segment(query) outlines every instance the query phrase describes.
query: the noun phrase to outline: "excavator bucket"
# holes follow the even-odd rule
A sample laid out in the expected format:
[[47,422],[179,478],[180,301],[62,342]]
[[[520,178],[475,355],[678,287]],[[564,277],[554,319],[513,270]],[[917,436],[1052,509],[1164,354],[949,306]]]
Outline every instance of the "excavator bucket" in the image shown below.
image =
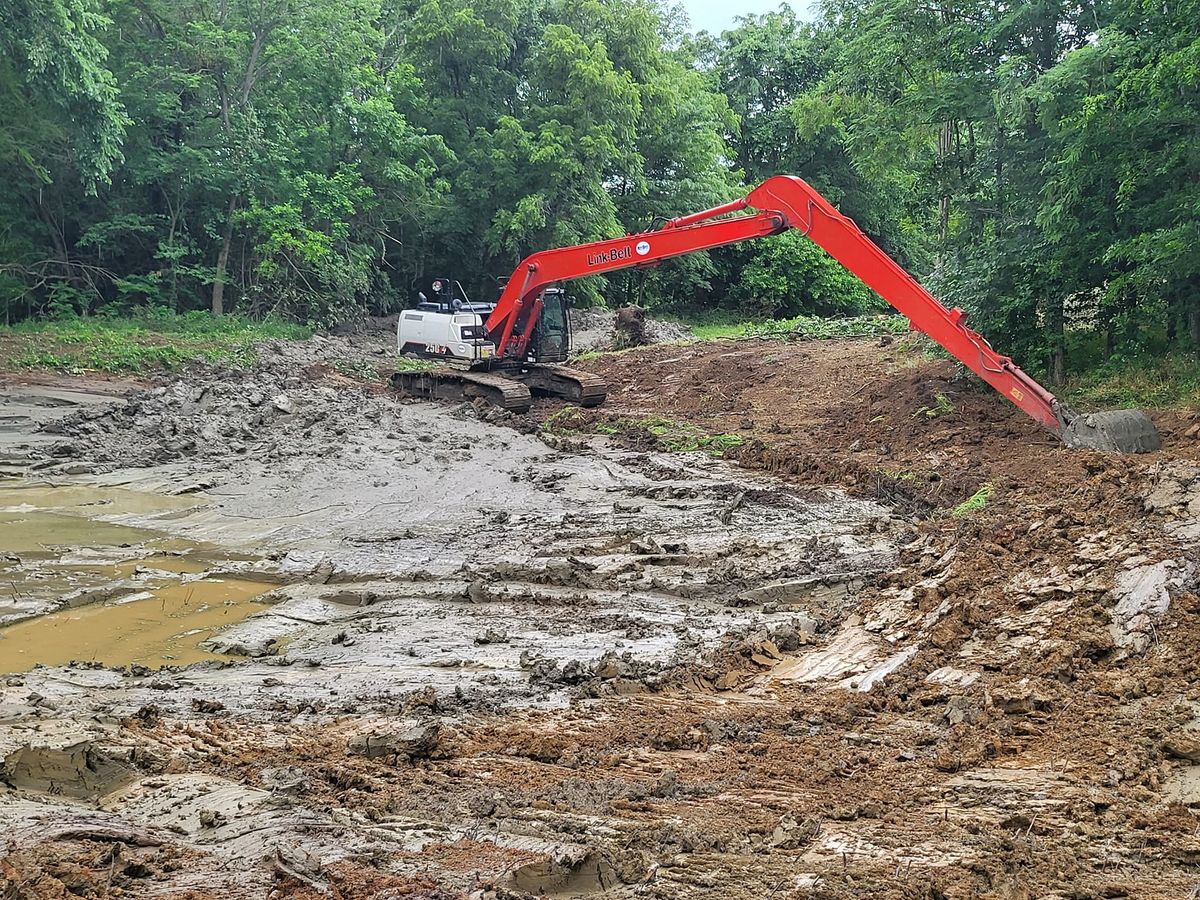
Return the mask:
[[1068,447],[1096,449],[1102,451],[1126,453],[1144,453],[1158,450],[1161,445],[1159,434],[1150,418],[1140,410],[1116,410],[1081,414],[1069,414],[1061,418],[1062,423],[1061,436]]

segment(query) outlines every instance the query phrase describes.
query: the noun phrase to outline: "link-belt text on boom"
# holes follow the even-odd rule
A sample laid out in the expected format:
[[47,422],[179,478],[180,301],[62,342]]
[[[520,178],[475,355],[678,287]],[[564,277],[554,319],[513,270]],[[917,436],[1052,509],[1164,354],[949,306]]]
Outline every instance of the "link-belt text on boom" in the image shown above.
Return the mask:
[[628,259],[632,256],[632,250],[631,246],[627,245],[623,247],[591,253],[587,254],[587,265],[592,266]]

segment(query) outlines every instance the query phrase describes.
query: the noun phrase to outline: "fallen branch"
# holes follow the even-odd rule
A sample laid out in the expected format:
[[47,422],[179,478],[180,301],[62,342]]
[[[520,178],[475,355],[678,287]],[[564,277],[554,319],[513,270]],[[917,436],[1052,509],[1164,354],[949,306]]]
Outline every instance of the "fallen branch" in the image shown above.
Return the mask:
[[50,833],[45,839],[50,840],[90,840],[119,842],[139,847],[156,847],[165,845],[165,840],[148,831],[129,826],[99,823],[72,825]]

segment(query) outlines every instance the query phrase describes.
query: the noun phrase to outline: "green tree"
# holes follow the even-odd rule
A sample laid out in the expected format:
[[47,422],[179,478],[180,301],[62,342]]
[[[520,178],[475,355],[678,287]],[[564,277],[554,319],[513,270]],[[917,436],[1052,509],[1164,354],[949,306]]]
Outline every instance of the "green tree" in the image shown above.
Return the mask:
[[6,114],[0,122],[0,160],[26,168],[40,182],[50,181],[52,165],[47,157],[63,146],[71,155],[78,172],[90,186],[106,178],[114,163],[120,160],[120,145],[126,120],[118,101],[116,84],[106,65],[107,53],[98,36],[108,22],[91,0],[0,0],[0,94]]
[[116,83],[106,65],[107,52],[99,39],[107,22],[90,0],[0,0],[0,176],[6,187],[0,199],[0,303],[7,319],[23,307],[26,313],[48,301],[60,309],[72,309],[98,273],[72,252],[73,225],[61,201],[63,193],[92,193],[121,160],[120,145],[127,120],[118,99]]

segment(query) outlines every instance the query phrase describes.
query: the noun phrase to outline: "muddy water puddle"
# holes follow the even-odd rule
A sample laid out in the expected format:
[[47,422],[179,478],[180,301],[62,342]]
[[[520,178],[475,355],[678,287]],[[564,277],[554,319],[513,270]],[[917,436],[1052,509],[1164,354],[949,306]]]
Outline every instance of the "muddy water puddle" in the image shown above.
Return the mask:
[[0,551],[12,555],[51,558],[57,556],[57,548],[146,545],[162,550],[187,547],[186,543],[162,534],[148,527],[126,524],[119,519],[154,517],[199,507],[203,502],[194,496],[172,497],[116,488],[75,485],[25,485],[19,482],[15,485],[0,484]]
[[20,482],[0,485],[0,672],[21,672],[38,665],[58,665],[73,661],[90,661],[110,665],[182,665],[218,657],[200,646],[207,638],[267,607],[259,598],[270,588],[263,582],[225,577],[204,579],[203,573],[235,557],[214,546],[184,540],[155,529],[155,521],[203,506],[204,499],[194,496],[173,497],[118,488],[74,484],[61,486]]
[[140,664],[154,669],[163,665],[183,665],[218,657],[202,648],[201,643],[221,630],[267,608],[270,604],[255,600],[269,588],[261,582],[230,579],[207,579],[184,583],[168,584],[113,601],[53,612],[0,629],[0,672],[29,671],[35,664],[60,665],[76,660],[115,665]]

